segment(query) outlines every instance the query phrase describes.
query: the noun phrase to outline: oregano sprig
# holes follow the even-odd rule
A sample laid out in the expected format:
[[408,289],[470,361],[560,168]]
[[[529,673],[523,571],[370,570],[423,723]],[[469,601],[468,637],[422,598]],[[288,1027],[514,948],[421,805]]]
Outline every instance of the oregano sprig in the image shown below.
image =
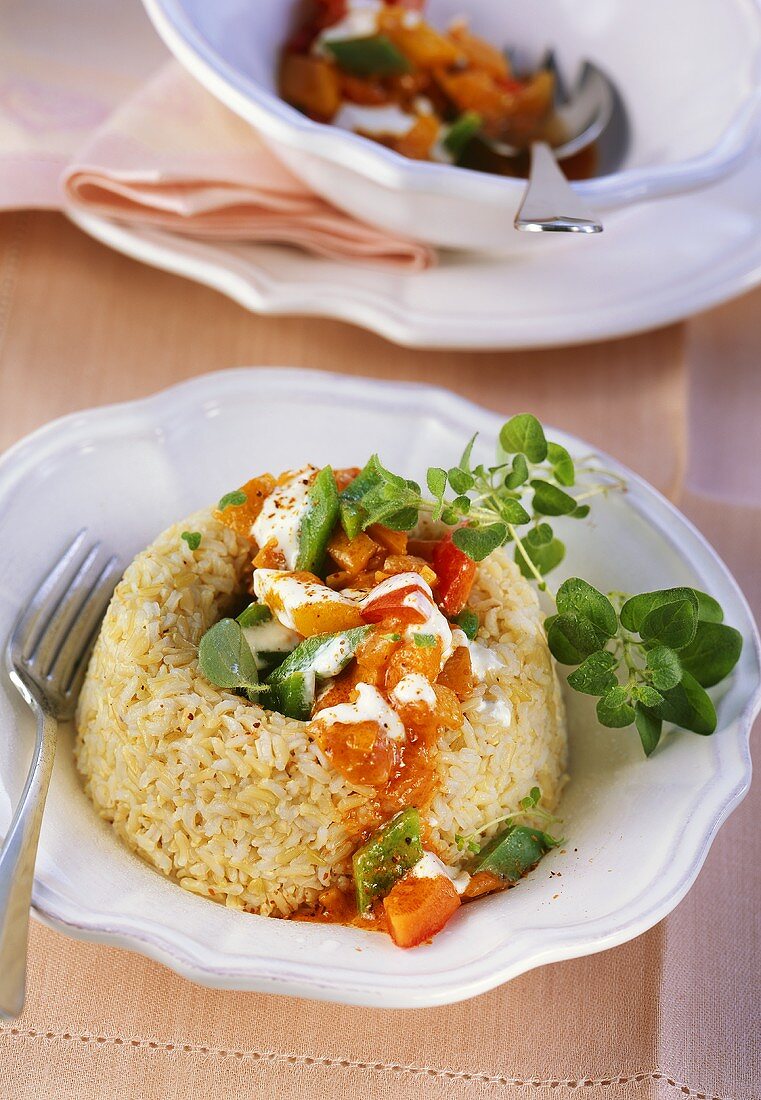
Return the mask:
[[660,741],[664,722],[704,735],[713,734],[717,723],[716,709],[706,690],[729,675],[740,657],[743,639],[737,630],[724,624],[722,608],[711,596],[690,587],[665,589],[629,596],[618,592],[606,595],[576,577],[562,583],[556,597],[558,613],[545,621],[550,650],[559,663],[577,666],[566,678],[574,690],[597,697],[597,716],[602,725],[614,728],[636,725],[645,754],[650,756]]
[[621,478],[587,463],[582,470],[582,484],[577,486],[577,471],[573,458],[564,446],[548,440],[538,419],[530,414],[518,414],[505,423],[500,432],[493,466],[472,462],[476,435],[470,439],[457,465],[450,468],[432,467],[427,470],[426,484],[430,497],[423,496],[420,486],[385,469],[375,454],[341,497],[341,517],[345,532],[351,537],[377,522],[401,531],[416,526],[422,513],[453,528],[453,542],[474,560],[479,562],[505,543],[515,543],[515,559],[524,576],[532,577],[545,589],[544,576],[563,561],[566,546],[555,534],[547,518],[568,517],[583,520],[589,513],[587,499],[613,488],[624,488]]

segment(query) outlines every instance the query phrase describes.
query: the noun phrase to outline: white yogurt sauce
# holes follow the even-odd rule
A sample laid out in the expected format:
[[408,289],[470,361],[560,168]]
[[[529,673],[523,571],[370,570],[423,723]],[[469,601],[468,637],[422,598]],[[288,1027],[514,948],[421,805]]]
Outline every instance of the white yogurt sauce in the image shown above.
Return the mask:
[[243,634],[253,653],[258,667],[263,667],[264,662],[257,657],[257,653],[290,653],[302,640],[302,636],[274,619],[257,625],[243,628]]
[[446,618],[436,606],[431,588],[419,574],[411,572],[392,575],[373,589],[362,602],[363,608],[371,605],[374,600],[400,589],[413,588],[401,600],[402,606],[416,608],[425,618],[425,622],[408,625],[404,633],[404,639],[413,639],[416,634],[431,634],[439,639],[442,647],[441,667],[453,652],[453,632]]
[[352,655],[353,647],[345,635],[335,638],[318,650],[312,666],[316,676],[321,679],[337,676],[344,668]]
[[332,124],[350,131],[376,135],[387,135],[395,137],[405,136],[417,122],[416,117],[405,112],[395,104],[375,107],[362,106],[351,103],[344,103],[332,120]]
[[295,568],[299,550],[299,532],[304,515],[308,508],[308,495],[311,482],[318,471],[314,466],[309,465],[293,473],[285,483],[276,487],[265,500],[261,512],[251,527],[251,534],[261,548],[274,539],[279,550],[283,553],[287,567],[291,569]]
[[409,873],[412,877],[433,879],[440,877],[450,878],[458,894],[462,894],[468,886],[471,877],[466,871],[457,871],[444,864],[435,854],[426,851],[421,859],[412,868]]
[[310,603],[339,603],[345,605],[355,606],[354,601],[320,583],[304,580],[286,571],[259,568],[255,570],[253,578],[254,591],[258,599],[267,604],[282,625],[292,630],[296,629],[294,614],[296,610]]
[[482,699],[475,708],[477,713],[487,721],[497,722],[506,727],[510,725],[512,721],[512,708],[509,703],[503,700],[490,700]]
[[346,13],[339,21],[321,31],[312,47],[312,51],[316,53],[323,52],[321,48],[323,43],[333,40],[347,40],[375,36],[378,32],[378,16],[384,5],[376,0],[348,0]]
[[390,700],[392,704],[400,706],[421,703],[432,710],[436,708],[437,698],[433,687],[426,677],[418,673],[410,673],[402,678],[390,692]]
[[398,716],[375,687],[364,683],[356,684],[357,698],[355,702],[338,704],[320,711],[315,717],[314,721],[329,724],[337,723],[351,725],[366,721],[374,721],[385,731],[390,740],[400,742],[406,740],[405,727]]

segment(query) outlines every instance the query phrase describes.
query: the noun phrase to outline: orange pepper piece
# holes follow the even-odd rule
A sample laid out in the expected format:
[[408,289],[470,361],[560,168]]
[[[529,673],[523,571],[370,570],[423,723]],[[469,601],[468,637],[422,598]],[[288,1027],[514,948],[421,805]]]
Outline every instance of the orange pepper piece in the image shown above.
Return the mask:
[[249,481],[239,489],[246,497],[245,502],[239,505],[229,505],[223,510],[216,509],[214,514],[217,519],[240,535],[251,538],[251,527],[260,514],[265,500],[275,488],[275,478],[269,474],[264,474]]
[[461,902],[453,883],[444,875],[433,878],[418,878],[408,875],[396,883],[384,900],[383,904],[391,935],[397,946],[407,948],[419,945],[441,931],[460,906]]

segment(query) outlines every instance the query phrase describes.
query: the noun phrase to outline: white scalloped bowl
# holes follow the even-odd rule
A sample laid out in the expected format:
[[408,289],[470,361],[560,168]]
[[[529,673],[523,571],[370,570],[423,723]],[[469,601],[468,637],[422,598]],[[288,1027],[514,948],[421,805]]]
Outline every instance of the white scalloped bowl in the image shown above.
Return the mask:
[[[718,702],[719,728],[711,738],[675,733],[646,761],[635,733],[599,729],[588,699],[570,698],[571,779],[560,808],[567,846],[551,855],[513,890],[464,907],[432,944],[404,953],[383,936],[351,928],[296,923],[238,913],[182,890],[125,848],[85,797],[73,765],[70,729],[62,732],[43,829],[33,898],[36,915],[69,935],[121,945],[160,961],[196,982],[219,987],[271,991],[357,1004],[412,1007],[445,1003],[475,995],[540,964],[606,949],[637,935],[669,913],[692,884],[720,825],[745,794],[751,776],[747,734],[760,702],[759,641],[748,607],[730,574],[696,530],[657,492],[610,460],[629,479],[630,491],[595,504],[594,527],[573,523],[564,575],[580,573],[605,590],[631,584],[635,591],[665,584],[694,584],[715,594],[746,640],[742,659]],[[418,478],[429,461],[447,465],[473,431],[481,431],[480,457],[487,458],[502,418],[439,389],[288,370],[234,370],[198,378],[144,400],[85,412],[54,422],[12,448],[0,462],[0,635],[6,637],[20,607],[76,528],[86,525],[127,561],[163,528],[258,470],[312,462],[352,465],[377,448],[391,467]],[[7,827],[20,792],[33,739],[32,718],[4,677],[0,697],[0,836]],[[563,433],[553,433],[575,453],[589,453],[589,446]]]
[[[640,201],[699,188],[732,172],[751,152],[761,109],[761,13],[757,0],[662,0],[639,4],[626,0],[524,0],[429,0],[427,10],[434,25],[445,26],[454,16],[469,14],[474,28],[496,44],[517,47],[538,59],[548,45],[555,48],[563,72],[573,73],[584,58],[596,62],[613,76],[627,105],[632,139],[625,165],[615,173],[573,185],[599,210],[610,212]],[[524,186],[521,181],[406,158],[350,132],[309,120],[277,97],[276,76],[280,50],[294,24],[297,0],[142,0],[159,34],[181,63],[220,100],[256,127],[278,156],[313,189],[357,217],[403,235],[435,245],[491,251],[524,251],[559,244],[558,236],[516,234],[512,222]]]

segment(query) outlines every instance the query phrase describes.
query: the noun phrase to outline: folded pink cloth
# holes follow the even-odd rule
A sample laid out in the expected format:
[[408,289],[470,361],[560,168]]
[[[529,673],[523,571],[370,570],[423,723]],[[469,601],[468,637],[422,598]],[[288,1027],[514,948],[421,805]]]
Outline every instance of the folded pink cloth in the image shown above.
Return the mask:
[[147,224],[197,237],[291,244],[332,259],[382,264],[409,271],[422,271],[434,262],[434,253],[427,247],[357,221],[312,192],[279,161],[250,126],[218,102],[186,74],[177,63],[170,62],[99,128],[61,177],[66,198],[73,208],[135,224]]

